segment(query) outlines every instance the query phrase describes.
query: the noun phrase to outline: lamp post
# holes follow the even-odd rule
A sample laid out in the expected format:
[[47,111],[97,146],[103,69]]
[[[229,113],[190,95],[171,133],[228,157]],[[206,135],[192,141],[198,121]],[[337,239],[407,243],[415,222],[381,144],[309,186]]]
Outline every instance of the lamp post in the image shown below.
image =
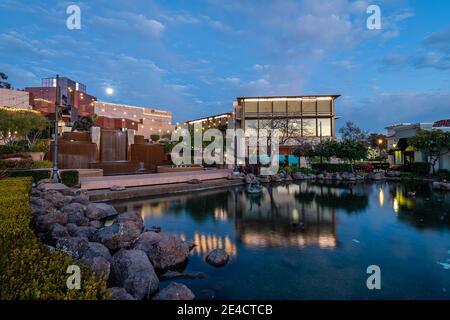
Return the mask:
[[58,121],[59,123],[58,116],[58,109],[60,101],[59,79],[59,75],[56,75],[56,87],[55,108],[55,115],[54,136],[54,142],[53,163],[53,172],[52,179],[54,183],[58,183],[61,181],[60,178],[58,170]]
[[379,150],[379,161],[381,165],[381,145],[383,142],[383,141],[380,137],[377,141]]

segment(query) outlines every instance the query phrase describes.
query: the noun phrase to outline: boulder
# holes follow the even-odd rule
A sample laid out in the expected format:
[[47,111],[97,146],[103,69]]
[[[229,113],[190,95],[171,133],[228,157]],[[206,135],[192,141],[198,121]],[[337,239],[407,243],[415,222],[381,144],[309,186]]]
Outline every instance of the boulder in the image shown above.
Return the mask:
[[89,226],[90,224],[90,220],[81,212],[74,212],[67,214],[67,219],[68,223],[74,224],[78,226]]
[[116,210],[113,206],[103,203],[92,203],[88,205],[87,204],[86,213],[86,217],[87,217],[92,220],[100,220],[116,216],[118,214]]
[[111,256],[109,251],[107,247],[100,243],[94,242],[88,242],[88,246],[86,247],[85,251],[82,252],[82,256],[83,258],[87,258],[102,257],[109,261],[111,260]]
[[136,242],[134,248],[145,252],[156,269],[165,270],[177,267],[186,261],[189,255],[190,250],[190,246],[173,234],[166,233],[144,232]]
[[270,176],[265,175],[261,175],[260,177],[259,175],[259,179],[260,183],[270,183],[271,179],[270,181]]
[[79,203],[84,205],[88,205],[90,202],[89,198],[86,194],[82,193],[80,194],[75,196],[73,200],[73,202]]
[[111,258],[111,269],[109,281],[112,286],[122,287],[134,297],[138,299],[148,299],[152,294],[158,290],[159,284],[158,278],[146,254],[140,250],[129,250],[121,249]]
[[38,190],[39,190],[43,192],[55,191],[64,195],[74,195],[72,189],[61,183],[38,183],[38,187],[37,185]]
[[300,172],[295,172],[292,174],[292,178],[295,180],[302,180],[306,179],[306,178],[305,174],[304,174]]
[[33,219],[33,224],[35,229],[39,232],[45,232],[49,231],[52,226],[52,225],[56,224],[65,225],[67,222],[67,215],[62,212],[58,211],[50,213],[49,213],[37,216]]
[[54,207],[59,209],[60,208],[64,207],[65,205],[69,203],[69,200],[62,194],[58,192],[52,191],[48,191],[50,192],[45,192],[43,195],[43,199],[44,199],[48,202]]
[[153,300],[192,300],[196,297],[195,296],[191,290],[186,286],[183,284],[173,282],[156,294],[152,299]]
[[84,258],[80,261],[84,264],[90,267],[95,274],[99,278],[103,277],[107,280],[110,274],[110,262],[106,259],[104,257],[98,256],[96,257],[88,258]]
[[75,202],[71,202],[73,203],[70,203],[61,208],[61,211],[67,213],[67,214],[74,213],[80,213],[84,215],[85,209],[86,211],[86,206],[82,204]]
[[104,245],[110,250],[114,250],[131,246],[140,235],[142,227],[136,223],[131,221],[126,222],[114,223],[110,226],[104,227],[98,230],[93,234],[92,239],[93,241],[102,243]]
[[206,262],[207,262],[212,265],[217,267],[225,265],[229,260],[229,256],[227,252],[225,250],[221,249],[213,249],[206,257]]
[[96,231],[97,229],[93,227],[87,226],[78,226],[74,224],[70,223],[71,224],[67,224],[67,229],[71,237],[81,237],[85,238],[90,239]]
[[46,243],[50,244],[51,245],[55,245],[56,241],[58,238],[69,237],[69,234],[66,228],[66,227],[63,226],[57,223],[52,225],[46,235]]
[[115,218],[114,223],[118,223],[131,222],[135,223],[142,231],[144,227],[144,226],[142,218],[138,213],[134,212],[126,212],[118,215],[116,219]]
[[66,238],[61,238],[57,239],[56,244],[56,249],[63,252],[64,253],[71,256],[75,259],[77,259],[81,258],[83,253],[87,250],[88,246],[88,241],[86,238],[78,237],[64,237]]
[[135,298],[131,295],[123,288],[115,287],[111,287],[113,288],[108,288],[108,290],[110,293],[111,294],[108,300],[135,300]]
[[89,222],[89,226],[93,227],[97,229],[103,228],[104,224],[102,221],[98,220],[92,220]]

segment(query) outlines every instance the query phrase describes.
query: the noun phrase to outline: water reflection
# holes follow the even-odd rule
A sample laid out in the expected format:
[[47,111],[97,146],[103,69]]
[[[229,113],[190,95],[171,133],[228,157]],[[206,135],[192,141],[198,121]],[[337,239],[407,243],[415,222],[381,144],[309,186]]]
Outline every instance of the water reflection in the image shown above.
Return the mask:
[[408,184],[394,183],[388,185],[392,201],[393,211],[398,215],[398,219],[402,222],[407,223],[419,228],[450,228],[450,193],[432,191],[429,185],[423,183],[413,182]]

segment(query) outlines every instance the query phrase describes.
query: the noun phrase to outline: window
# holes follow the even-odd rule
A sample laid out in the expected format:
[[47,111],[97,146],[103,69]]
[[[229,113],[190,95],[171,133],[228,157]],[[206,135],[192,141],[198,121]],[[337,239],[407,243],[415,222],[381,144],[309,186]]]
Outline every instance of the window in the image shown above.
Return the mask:
[[316,100],[314,99],[304,99],[302,102],[302,110],[303,114],[315,114],[316,112]]
[[272,103],[269,101],[260,101],[259,104],[259,113],[272,113]]
[[319,118],[318,121],[318,136],[327,137],[331,136],[331,119],[329,118]]
[[302,122],[303,127],[302,128],[302,136],[309,137],[318,135],[316,133],[316,119],[303,119]]
[[258,120],[245,120],[245,135],[248,136],[255,136],[257,135],[258,125]]
[[331,100],[318,100],[317,103],[317,110],[318,114],[331,114]]
[[289,119],[288,122],[289,120],[288,124],[289,136],[296,136],[300,137],[301,135],[301,119]]
[[250,101],[252,102],[245,102],[244,104],[245,112],[248,113],[256,113],[257,111],[257,102]]
[[276,113],[286,113],[286,101],[274,101],[273,104],[273,112]]
[[289,101],[287,102],[288,106],[288,113],[300,113],[301,111],[301,101]]

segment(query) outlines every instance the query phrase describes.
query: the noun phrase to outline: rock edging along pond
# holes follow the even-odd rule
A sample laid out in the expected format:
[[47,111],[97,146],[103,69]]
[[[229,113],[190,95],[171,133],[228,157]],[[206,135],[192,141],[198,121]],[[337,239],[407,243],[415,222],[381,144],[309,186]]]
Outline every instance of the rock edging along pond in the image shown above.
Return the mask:
[[[104,203],[91,203],[87,195],[77,189],[72,189],[60,183],[54,184],[47,180],[41,180],[31,191],[30,204],[32,208],[32,220],[31,225],[40,240],[51,250],[57,250],[90,267],[98,277],[106,277],[112,299],[126,300],[133,299],[172,299],[189,300],[194,298],[192,291],[184,285],[174,282],[159,292],[159,283],[165,272],[176,269],[186,263],[191,250],[195,247],[193,243],[181,240],[176,235],[164,232],[154,228],[148,230],[144,228],[144,224],[141,216],[134,212],[118,213],[114,207]],[[220,256],[228,256],[225,251]]]

